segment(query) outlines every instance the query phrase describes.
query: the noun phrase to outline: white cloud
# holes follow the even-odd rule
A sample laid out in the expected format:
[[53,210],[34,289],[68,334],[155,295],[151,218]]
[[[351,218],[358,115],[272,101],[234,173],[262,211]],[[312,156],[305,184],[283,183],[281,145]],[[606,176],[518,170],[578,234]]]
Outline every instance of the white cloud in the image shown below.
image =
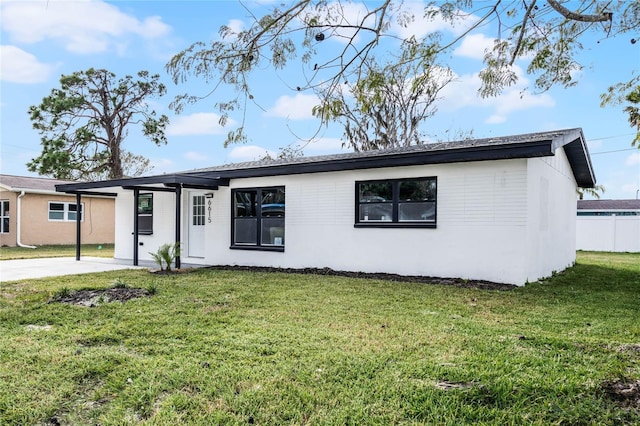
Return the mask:
[[277,153],[262,147],[254,145],[244,145],[235,147],[229,152],[228,157],[231,160],[235,162],[249,161],[253,161],[260,160],[268,154],[273,158],[277,158]]
[[634,153],[632,154],[626,158],[625,163],[628,166],[640,165],[640,153]]
[[338,138],[320,138],[307,144],[304,148],[304,152],[312,151],[310,152],[317,153],[318,151],[325,152],[338,152],[343,150],[342,143],[344,142]]
[[153,16],[140,20],[119,10],[116,6],[97,0],[79,0],[75,1],[55,0],[41,1],[15,2],[2,3],[2,26],[13,41],[28,44],[50,39],[55,39],[62,43],[68,51],[82,54],[102,52],[112,47],[120,51],[124,45],[120,39],[125,36],[133,34],[149,40],[167,35],[171,29],[159,16]]
[[301,120],[313,118],[312,112],[312,108],[320,103],[317,96],[313,95],[299,94],[298,93],[294,97],[286,96],[282,96],[276,100],[275,105],[266,112],[266,116],[288,118],[294,120]]
[[[217,135],[224,134],[227,130],[219,124],[220,115],[213,113],[195,113],[187,116],[176,116],[172,118],[167,130],[167,135],[177,136],[192,135]],[[227,125],[232,126],[236,123],[234,120],[229,119]]]
[[197,162],[204,162],[209,160],[209,158],[207,155],[193,151],[189,151],[185,153],[184,152],[183,157],[186,159],[190,161]]
[[157,158],[149,160],[152,167],[152,172],[149,174],[158,174],[170,172],[175,171],[175,166],[173,161],[169,159],[163,158]]
[[483,60],[488,51],[494,48],[495,38],[487,37],[483,34],[474,34],[465,37],[462,41],[459,47],[454,50],[453,55]]
[[244,22],[240,20],[236,19],[231,19],[227,24],[227,26],[233,33],[237,34],[244,30]]
[[495,97],[481,98],[477,92],[481,85],[481,81],[478,73],[454,76],[454,81],[448,84],[440,93],[442,99],[438,105],[440,111],[455,111],[467,107],[477,107],[492,110],[491,115],[484,121],[489,124],[495,124],[504,122],[508,119],[508,115],[513,112],[539,107],[552,107],[556,104],[554,100],[548,93],[538,94],[532,94],[523,89],[529,84],[521,68],[514,66],[518,79],[516,84],[504,90],[501,95]]
[[49,77],[54,68],[52,65],[46,64],[39,62],[35,56],[17,47],[8,45],[0,45],[0,80],[16,83],[38,83],[46,81]]

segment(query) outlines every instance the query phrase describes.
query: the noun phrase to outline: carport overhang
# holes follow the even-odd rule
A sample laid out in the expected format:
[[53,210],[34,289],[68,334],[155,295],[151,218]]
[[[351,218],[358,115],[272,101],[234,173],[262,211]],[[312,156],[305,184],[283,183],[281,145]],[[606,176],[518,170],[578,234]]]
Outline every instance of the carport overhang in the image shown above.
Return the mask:
[[[182,189],[193,189],[216,190],[221,186],[229,186],[228,178],[196,176],[182,173],[146,177],[119,179],[94,182],[84,182],[56,185],[56,191],[76,195],[76,205],[81,206],[81,196],[93,196],[118,197],[117,189],[129,190],[133,191],[134,198],[133,209],[133,265],[138,267],[139,259],[139,252],[138,205],[140,192],[173,192],[175,196],[175,243],[179,244],[181,240],[181,203]],[[80,260],[81,254],[81,217],[79,213],[76,217],[76,260]],[[175,269],[180,268],[181,264],[180,256],[175,257]]]

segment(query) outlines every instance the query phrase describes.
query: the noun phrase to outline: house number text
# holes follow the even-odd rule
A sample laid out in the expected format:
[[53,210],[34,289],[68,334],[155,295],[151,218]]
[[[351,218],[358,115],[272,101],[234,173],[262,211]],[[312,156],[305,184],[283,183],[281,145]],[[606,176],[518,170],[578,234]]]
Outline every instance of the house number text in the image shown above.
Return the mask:
[[211,216],[211,212],[212,208],[211,205],[212,203],[210,199],[208,201],[208,209],[207,207],[208,213],[208,223],[211,223],[212,221]]

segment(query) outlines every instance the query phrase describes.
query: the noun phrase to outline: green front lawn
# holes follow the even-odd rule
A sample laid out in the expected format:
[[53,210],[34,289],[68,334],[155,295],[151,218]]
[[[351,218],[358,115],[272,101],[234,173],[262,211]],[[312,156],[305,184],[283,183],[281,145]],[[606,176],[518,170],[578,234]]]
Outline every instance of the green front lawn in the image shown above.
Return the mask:
[[[75,257],[76,253],[75,245],[41,245],[34,249],[21,247],[0,247],[0,260],[23,259],[61,257]],[[81,256],[104,257],[113,257],[114,253],[114,244],[87,244],[81,246]]]
[[[156,275],[138,270],[0,284],[0,425],[46,424],[54,418],[62,424],[244,425],[307,424],[637,424],[640,420],[638,400],[611,397],[607,384],[617,381],[619,388],[640,379],[640,254],[579,253],[578,265],[554,278],[510,291],[492,291],[325,276],[208,270],[172,275]],[[83,288],[105,288],[115,283],[158,290],[152,297],[85,307],[49,302],[53,296]]]

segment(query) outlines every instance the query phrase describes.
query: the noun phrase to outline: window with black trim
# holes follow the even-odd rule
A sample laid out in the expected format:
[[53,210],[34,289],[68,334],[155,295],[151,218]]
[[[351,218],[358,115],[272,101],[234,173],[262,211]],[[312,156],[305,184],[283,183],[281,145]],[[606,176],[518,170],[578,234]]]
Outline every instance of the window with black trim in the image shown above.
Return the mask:
[[138,205],[137,209],[138,215],[137,219],[138,221],[138,234],[149,235],[153,234],[153,193],[145,193],[143,194],[139,194],[138,199]]
[[437,177],[432,177],[422,178],[367,181],[356,182],[356,216],[355,220],[356,226],[395,227],[401,226],[410,227],[435,227],[436,223]]
[[0,233],[9,233],[10,231],[9,225],[10,219],[9,205],[10,206],[9,200],[2,200],[0,203]]
[[268,188],[232,189],[232,248],[257,248],[280,251],[284,250],[285,238],[285,187]]
[[[61,202],[48,202],[48,221],[76,221],[77,217],[77,203]],[[80,218],[82,222],[84,220],[83,209],[84,203],[81,203],[80,208]]]

